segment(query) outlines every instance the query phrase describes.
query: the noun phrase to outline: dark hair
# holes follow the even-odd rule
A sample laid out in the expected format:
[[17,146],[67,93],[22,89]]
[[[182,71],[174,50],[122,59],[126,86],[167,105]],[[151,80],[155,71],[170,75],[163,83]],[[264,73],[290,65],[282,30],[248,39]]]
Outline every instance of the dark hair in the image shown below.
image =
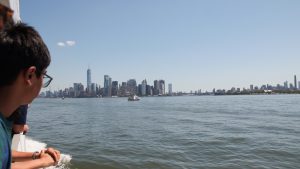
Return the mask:
[[0,87],[10,85],[14,82],[21,71],[27,69],[32,66],[36,66],[36,75],[40,78],[42,71],[48,67],[51,61],[50,54],[48,49],[38,32],[34,28],[23,23],[18,24],[14,25],[4,28],[0,33]]

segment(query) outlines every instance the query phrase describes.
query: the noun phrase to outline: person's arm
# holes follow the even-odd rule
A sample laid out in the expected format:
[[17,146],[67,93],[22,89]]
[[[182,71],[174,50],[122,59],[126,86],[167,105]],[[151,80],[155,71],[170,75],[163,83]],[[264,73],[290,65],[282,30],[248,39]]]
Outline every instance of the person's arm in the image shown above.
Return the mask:
[[40,157],[39,159],[31,160],[32,161],[16,162],[12,163],[11,168],[12,169],[35,169],[47,167],[52,166],[56,164],[54,160],[49,154],[42,152]]
[[12,159],[13,161],[11,169],[34,169],[48,167],[53,165],[57,165],[60,158],[60,153],[59,151],[52,148],[48,148],[44,150],[43,150],[40,152],[24,152],[12,151]]
[[28,161],[33,159],[33,157],[38,155],[41,153],[39,153],[35,155],[34,154],[33,152],[21,152],[13,150],[12,151],[12,161],[15,162]]

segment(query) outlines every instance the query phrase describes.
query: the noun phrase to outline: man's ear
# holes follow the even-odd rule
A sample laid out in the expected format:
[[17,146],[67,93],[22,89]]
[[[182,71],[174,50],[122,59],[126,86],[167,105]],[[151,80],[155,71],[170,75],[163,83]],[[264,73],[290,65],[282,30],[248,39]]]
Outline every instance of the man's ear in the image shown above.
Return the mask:
[[28,68],[25,72],[25,80],[28,85],[32,85],[32,78],[36,76],[36,67],[34,66],[32,66]]

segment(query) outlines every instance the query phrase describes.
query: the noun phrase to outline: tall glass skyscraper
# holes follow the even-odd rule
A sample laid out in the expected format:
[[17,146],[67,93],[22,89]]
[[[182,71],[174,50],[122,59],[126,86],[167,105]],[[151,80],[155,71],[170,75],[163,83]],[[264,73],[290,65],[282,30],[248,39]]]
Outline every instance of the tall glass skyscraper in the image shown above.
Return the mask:
[[295,74],[294,77],[294,88],[297,89],[297,79]]
[[91,71],[89,67],[87,70],[87,90],[89,94],[91,91]]
[[112,80],[108,75],[104,75],[104,94],[103,92],[105,98],[106,97],[111,97],[111,92],[112,84]]
[[114,96],[118,96],[118,81],[112,81],[112,86],[111,95]]
[[164,95],[165,93],[165,81],[163,80],[159,80],[159,93],[160,95]]
[[146,79],[142,81],[141,88],[141,95],[144,96],[146,95],[146,89],[147,83]]
[[168,94],[171,95],[173,94],[172,89],[172,84],[170,84],[172,83],[168,84]]
[[159,95],[159,82],[160,81],[156,80],[154,82],[154,89],[153,94],[155,95]]

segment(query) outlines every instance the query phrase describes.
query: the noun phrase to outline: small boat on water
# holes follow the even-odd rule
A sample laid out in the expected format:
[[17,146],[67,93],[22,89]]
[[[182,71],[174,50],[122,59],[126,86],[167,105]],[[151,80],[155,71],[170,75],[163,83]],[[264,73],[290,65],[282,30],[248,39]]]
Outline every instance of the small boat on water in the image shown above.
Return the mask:
[[136,95],[131,95],[128,97],[128,101],[139,101],[141,99]]

